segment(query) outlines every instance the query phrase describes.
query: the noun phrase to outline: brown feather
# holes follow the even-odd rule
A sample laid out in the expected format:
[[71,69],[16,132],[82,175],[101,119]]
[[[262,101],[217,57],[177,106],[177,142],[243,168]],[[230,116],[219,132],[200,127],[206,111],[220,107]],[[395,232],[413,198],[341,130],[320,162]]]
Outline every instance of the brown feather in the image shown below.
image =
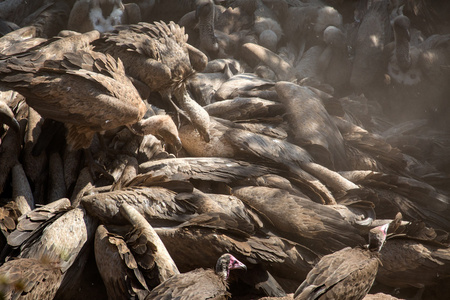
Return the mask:
[[[82,51],[75,54],[67,54],[57,67],[44,67],[36,69],[20,65],[21,61],[17,60],[15,64],[7,63],[5,67],[15,74],[9,74],[4,72],[0,77],[7,82],[11,88],[16,89],[26,97],[29,105],[39,112],[43,117],[53,119],[68,124],[68,131],[67,139],[70,146],[76,149],[89,147],[94,134],[98,132],[137,122],[145,115],[146,108],[137,91],[127,77],[122,62],[114,60],[111,56],[99,53]],[[88,69],[79,69],[79,65],[88,64]]]
[[22,299],[52,299],[58,289],[62,279],[60,269],[53,264],[42,260],[31,258],[22,258],[9,261],[3,264],[0,268],[0,278],[2,279],[2,283],[6,282],[6,288],[2,286],[2,292],[4,293],[5,299],[15,299],[19,297]]

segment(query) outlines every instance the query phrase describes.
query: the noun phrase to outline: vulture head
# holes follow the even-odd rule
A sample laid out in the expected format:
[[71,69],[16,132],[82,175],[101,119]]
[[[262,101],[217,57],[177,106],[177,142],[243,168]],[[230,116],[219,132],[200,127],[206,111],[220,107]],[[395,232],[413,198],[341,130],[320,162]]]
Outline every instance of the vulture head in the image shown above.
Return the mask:
[[215,268],[215,272],[225,280],[227,280],[229,276],[229,272],[234,269],[243,269],[247,270],[247,267],[241,262],[232,255],[227,253],[221,256],[217,261]]
[[369,243],[368,248],[371,250],[376,251],[380,251],[386,239],[387,233],[389,227],[389,223],[388,223],[381,226],[376,227],[370,230],[369,235]]
[[334,47],[347,49],[346,48],[346,37],[342,30],[334,26],[329,26],[324,30],[323,35],[323,39],[326,44]]
[[122,23],[122,19],[124,10],[124,6],[121,0],[92,0],[90,3],[89,17],[93,25],[95,30],[102,32],[110,31],[113,30],[114,26]]
[[155,115],[141,120],[131,125],[126,126],[134,133],[138,135],[145,136],[143,135],[151,134],[159,138],[162,138],[165,142],[174,146],[178,151],[182,149],[182,144],[180,139],[178,135],[178,131],[177,127],[169,115]]

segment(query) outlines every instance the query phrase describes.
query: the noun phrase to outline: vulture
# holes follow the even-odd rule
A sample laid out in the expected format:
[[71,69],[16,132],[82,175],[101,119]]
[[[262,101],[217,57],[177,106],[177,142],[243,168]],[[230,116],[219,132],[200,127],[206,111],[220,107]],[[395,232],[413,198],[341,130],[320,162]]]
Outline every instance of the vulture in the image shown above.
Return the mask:
[[43,38],[38,36],[37,29],[33,28],[24,27],[1,38],[0,43],[3,49],[1,58],[6,61],[1,63],[3,64],[12,61],[18,63],[14,58],[20,58],[20,63],[38,68],[41,67],[46,60],[59,60],[63,59],[65,53],[87,50],[91,48],[89,44],[100,37],[100,32],[94,30],[81,34],[74,31],[63,30],[51,38]]
[[266,66],[277,76],[269,76],[266,78],[277,78],[280,80],[293,80],[295,77],[295,69],[291,66],[281,57],[275,53],[268,49],[257,44],[249,42],[250,43],[246,43],[242,46],[241,53],[243,60],[247,62],[252,65],[256,62],[261,63],[255,67],[255,73],[263,78],[267,77],[259,75],[260,68]]
[[389,40],[389,8],[388,10],[389,1],[383,0],[376,0],[371,3],[360,23],[357,31],[353,47],[354,49],[354,56],[350,79],[350,83],[352,87],[358,90],[365,90],[382,75],[384,63],[384,56],[383,54],[384,46]]
[[[70,4],[65,1],[33,1],[32,5],[26,1],[15,1],[16,4],[22,2],[22,7],[18,8],[14,13],[14,17],[19,17],[26,12],[30,13],[21,20],[9,18],[8,20],[13,22],[23,29],[34,31],[36,37],[45,38],[50,38],[58,34],[59,31],[65,28],[68,16],[70,12]],[[3,8],[0,8],[1,11],[4,12]]]
[[258,77],[256,74],[250,73],[238,73],[232,76],[219,87],[214,95],[213,100],[215,102],[228,99],[232,99],[237,96],[258,90],[265,89],[274,85],[274,81]]
[[150,187],[142,186],[135,186],[118,190],[95,194],[85,196],[81,198],[81,202],[90,215],[94,216],[102,222],[107,224],[111,223],[121,225],[127,223],[125,218],[120,213],[120,207],[125,203],[132,206],[148,220],[152,220],[152,225],[161,224],[165,225],[178,224],[186,221],[196,214],[196,209],[194,205],[182,200],[176,199],[177,193],[169,189],[159,186]]
[[[225,251],[232,253],[248,267],[246,274],[237,274],[239,279],[235,286],[243,287],[242,283],[260,291],[256,293],[274,296],[281,296],[276,285],[270,278],[271,273],[276,280],[287,291],[293,292],[298,286],[319,259],[320,255],[302,245],[274,234],[253,233],[246,228],[247,224],[237,217],[218,213],[204,213],[176,227],[160,227],[155,229],[174,260],[181,271],[187,271],[200,267],[206,268],[216,262],[218,256]],[[182,240],[184,247],[179,247]]]
[[178,112],[178,108],[172,101],[171,96],[173,95],[206,141],[209,141],[208,125],[209,115],[198,103],[189,96],[186,89],[186,83],[195,72],[203,70],[207,62],[207,57],[200,51],[187,43],[187,36],[181,27],[173,22],[167,24],[161,21],[152,23],[141,22],[137,24],[116,26],[114,31],[106,33],[93,43],[95,50],[109,54],[123,62],[127,74],[133,78],[135,82],[151,92],[159,92],[168,106],[172,105]]
[[233,255],[227,253],[218,258],[215,269],[196,269],[186,273],[175,275],[158,286],[154,288],[146,298],[146,300],[171,299],[206,299],[227,299],[230,294],[227,290],[228,286],[227,280],[230,275],[230,271],[234,269],[246,269],[246,266],[234,257]]
[[213,0],[200,0],[196,1],[197,5],[195,15],[198,19],[199,37],[200,42],[199,49],[200,49],[211,55],[216,55],[219,50],[219,45],[216,37],[214,33],[215,6]]
[[317,63],[322,71],[324,72],[325,82],[333,86],[334,89],[343,92],[348,86],[351,70],[351,62],[348,53],[346,39],[346,34],[340,29],[334,26],[328,26],[323,33],[323,39],[327,46],[320,56]]
[[[310,2],[300,6],[293,6],[285,10],[286,14],[282,16],[282,27],[287,38],[295,44],[296,52],[296,56],[298,60],[301,58],[305,50],[309,48],[316,43],[319,38],[321,38],[326,27],[331,26],[341,27],[343,22],[341,14],[335,8],[316,2]],[[281,7],[284,5],[276,5]]]
[[39,259],[33,258],[22,258],[9,261],[3,264],[0,268],[0,299],[53,299],[58,289],[62,279],[61,271],[58,265],[58,259],[56,261],[49,257],[43,257]]
[[[279,22],[280,21],[273,12],[273,7],[269,8],[271,2],[267,3],[262,2],[258,3],[258,6],[254,13],[255,18],[253,27],[258,37],[259,45],[260,45],[276,53],[278,42],[282,39],[283,31]],[[272,3],[280,7],[286,3]]]
[[423,287],[435,286],[441,283],[447,282],[450,275],[449,271],[450,249],[448,246],[448,232],[428,227],[423,221],[415,220],[410,222],[406,222],[405,226],[390,226],[396,228],[393,234],[388,237],[389,241],[380,254],[380,259],[382,263],[377,274],[377,282],[398,289],[415,287],[419,289],[418,293],[423,292]]
[[126,75],[122,62],[102,53],[90,51],[81,51],[65,54],[63,60],[48,60],[37,68],[27,61],[23,62],[20,58],[6,60],[0,63],[0,76],[2,84],[19,92],[26,97],[27,103],[45,118],[49,118],[64,123],[67,129],[66,139],[69,146],[75,150],[89,148],[96,133],[126,125],[134,124],[142,119],[147,109],[134,86]]
[[[31,243],[32,240],[36,239],[36,234],[43,231],[47,226],[56,220],[68,211],[70,207],[70,201],[65,198],[59,200],[37,208],[21,214],[17,220],[17,224],[12,232],[8,235],[7,242],[10,247],[15,248],[23,247]],[[5,205],[4,210],[7,208]]]
[[205,106],[205,108],[210,115],[215,117],[222,118],[232,121],[242,121],[256,119],[274,118],[279,115],[285,113],[284,106],[278,102],[257,97],[235,97],[234,99],[224,100],[210,104]]
[[449,266],[450,252],[447,246],[437,245],[430,242],[411,239],[401,239],[399,238],[390,240],[387,247],[381,253],[380,258],[383,265],[380,269],[377,277],[377,281],[383,284],[397,288],[403,288],[414,287],[421,288],[438,284],[439,282],[449,278]]
[[101,225],[97,228],[94,245],[95,245],[95,257],[100,274],[106,287],[109,299],[144,299],[150,290],[172,276],[179,273],[176,265],[172,260],[165,247],[152,227],[139,212],[131,206],[124,203],[120,208],[120,212],[129,220],[132,227],[111,227],[114,231],[109,231],[107,227]]
[[231,184],[237,181],[260,176],[275,172],[269,168],[261,165],[238,160],[220,157],[186,157],[182,158],[171,158],[152,161],[148,161],[139,165],[139,174],[133,179],[128,182],[128,186],[137,185],[142,185],[146,182],[159,175],[164,175],[173,179],[184,179],[222,182],[227,184]]
[[224,136],[224,133],[230,128],[218,121],[215,117],[211,117],[209,129],[210,137],[210,142],[205,142],[200,135],[193,131],[193,126],[190,124],[182,124],[179,130],[179,135],[183,145],[184,150],[192,157],[228,157],[232,158],[237,156],[236,152]]
[[357,300],[363,299],[370,289],[375,279],[380,263],[378,253],[381,249],[385,241],[389,224],[385,224],[371,229],[369,236],[369,245],[362,247],[358,247],[352,248],[348,247],[323,257],[318,263],[308,274],[305,280],[298,288],[294,295],[295,300],[318,299],[353,299]]
[[[403,15],[399,15],[393,20],[392,25],[394,32],[395,41],[389,45],[386,50],[390,56],[387,71],[391,81],[391,85],[389,89],[390,103],[393,110],[393,115],[398,120],[400,116],[408,120],[412,118],[433,118],[437,113],[441,114],[440,110],[447,114],[445,103],[446,95],[448,95],[448,81],[450,78],[450,71],[446,66],[450,65],[450,34],[435,34],[430,36],[422,42],[420,37],[415,37],[413,28],[411,28],[409,18]],[[405,110],[405,105],[409,108]]]
[[35,27],[31,26],[27,26],[13,31],[5,35],[0,38],[0,46],[2,49],[2,55],[9,55],[21,52],[25,49],[29,49],[42,43],[48,40],[45,38],[39,37],[38,31]]
[[88,215],[82,206],[71,208],[69,205],[70,201],[66,197],[45,206],[39,207],[27,213],[20,218],[16,229],[9,235],[7,240],[10,247],[17,250],[12,252],[21,251],[17,256],[21,258],[39,259],[51,249],[52,259],[58,259],[58,265],[61,279],[58,284],[59,288],[58,293],[66,297],[71,294],[75,286],[80,282],[90,248],[91,243],[94,238],[95,230],[97,226],[97,221]]
[[375,204],[375,211],[378,218],[390,218],[393,211],[400,211],[405,216],[411,219],[419,219],[426,220],[426,223],[434,228],[448,231],[450,224],[447,216],[450,209],[448,197],[433,186],[425,182],[414,179],[410,177],[387,174],[379,172],[354,170],[356,171],[342,172],[340,174],[355,183],[364,187],[368,191],[376,193],[377,197],[368,197],[367,199]]
[[[341,249],[347,246],[354,246],[364,243],[364,239],[359,235],[358,230],[345,220],[339,213],[329,206],[316,203],[304,198],[292,195],[282,189],[263,187],[234,187],[231,193],[243,201],[247,205],[259,213],[267,221],[275,227],[277,232],[282,236],[311,248],[313,251],[324,254]],[[285,214],[285,210],[289,210],[289,214]]]
[[[124,299],[129,298],[144,299],[147,294],[149,289],[137,262],[135,257],[122,236],[109,231],[104,225],[100,225],[97,229],[95,239],[95,256],[96,264],[105,286],[109,299]],[[144,252],[143,255],[149,255]]]
[[[266,268],[271,262],[279,261],[285,259],[283,248],[280,244],[281,240],[276,238],[250,236],[250,231],[246,222],[238,217],[220,213],[209,212],[200,215],[176,227],[160,227],[155,229],[181,271],[187,271],[201,267],[206,268],[216,263],[218,257],[225,251],[231,252],[248,267],[247,272],[234,274],[230,291],[239,291],[239,296],[249,292],[260,295],[282,296],[286,293],[274,277]],[[179,247],[179,240],[183,240],[184,247]],[[305,257],[299,255],[295,258],[302,260]],[[297,260],[299,266],[306,262]],[[289,270],[297,271],[294,267]],[[292,251],[293,257],[295,251]]]
[[347,168],[347,161],[343,137],[335,124],[326,110],[322,101],[310,88],[299,86],[290,82],[278,82],[275,86],[280,102],[284,104],[288,113],[286,117],[292,131],[293,143],[306,149],[317,162],[331,169],[338,170]]
[[[212,99],[217,89],[227,80],[233,75],[233,71],[230,70],[230,66],[227,64],[220,70],[216,72],[209,72],[197,73],[190,81],[188,87],[190,92],[193,94],[194,98],[198,99],[201,105],[208,105],[212,103]],[[237,70],[234,71],[237,72]]]

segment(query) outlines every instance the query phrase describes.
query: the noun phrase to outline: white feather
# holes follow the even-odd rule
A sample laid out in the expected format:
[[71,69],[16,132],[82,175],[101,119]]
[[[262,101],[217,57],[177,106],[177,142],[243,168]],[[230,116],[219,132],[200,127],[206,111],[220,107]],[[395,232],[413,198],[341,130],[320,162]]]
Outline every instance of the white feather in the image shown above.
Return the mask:
[[118,25],[122,23],[123,10],[120,8],[115,8],[111,13],[106,19],[103,16],[102,11],[100,7],[95,7],[90,10],[89,17],[93,25],[94,29],[99,31],[100,32],[105,32],[113,30],[115,25]]

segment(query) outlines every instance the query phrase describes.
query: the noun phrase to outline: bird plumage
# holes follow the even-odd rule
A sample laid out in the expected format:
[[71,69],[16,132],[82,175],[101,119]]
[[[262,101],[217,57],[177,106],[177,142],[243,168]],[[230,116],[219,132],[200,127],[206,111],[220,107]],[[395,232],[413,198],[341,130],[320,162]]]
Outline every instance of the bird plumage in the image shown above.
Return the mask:
[[153,290],[146,299],[150,300],[151,299],[157,300],[162,299],[195,299],[199,300],[204,299],[226,299],[230,295],[227,289],[228,286],[226,281],[232,269],[242,269],[247,267],[230,254],[223,254],[217,261],[215,269],[196,269],[192,271],[174,276],[164,282]]
[[30,67],[26,61],[24,66],[19,59],[6,60],[0,67],[1,77],[3,84],[18,91],[26,97],[28,104],[44,117],[65,123],[68,130],[67,135],[67,142],[73,149],[88,148],[95,133],[116,128],[123,125],[134,124],[142,118],[147,110],[138,93],[125,73],[124,67],[120,60],[116,60],[109,55],[90,51],[81,51],[76,53],[66,53],[61,60],[47,60],[39,68]]
[[328,255],[322,257],[318,264],[309,272],[305,280],[299,287],[294,295],[295,300],[330,299],[362,299],[369,291],[375,279],[378,269],[380,263],[378,253],[385,241],[389,223],[370,230],[369,239],[369,245],[365,247],[358,247],[352,248],[348,247]]

